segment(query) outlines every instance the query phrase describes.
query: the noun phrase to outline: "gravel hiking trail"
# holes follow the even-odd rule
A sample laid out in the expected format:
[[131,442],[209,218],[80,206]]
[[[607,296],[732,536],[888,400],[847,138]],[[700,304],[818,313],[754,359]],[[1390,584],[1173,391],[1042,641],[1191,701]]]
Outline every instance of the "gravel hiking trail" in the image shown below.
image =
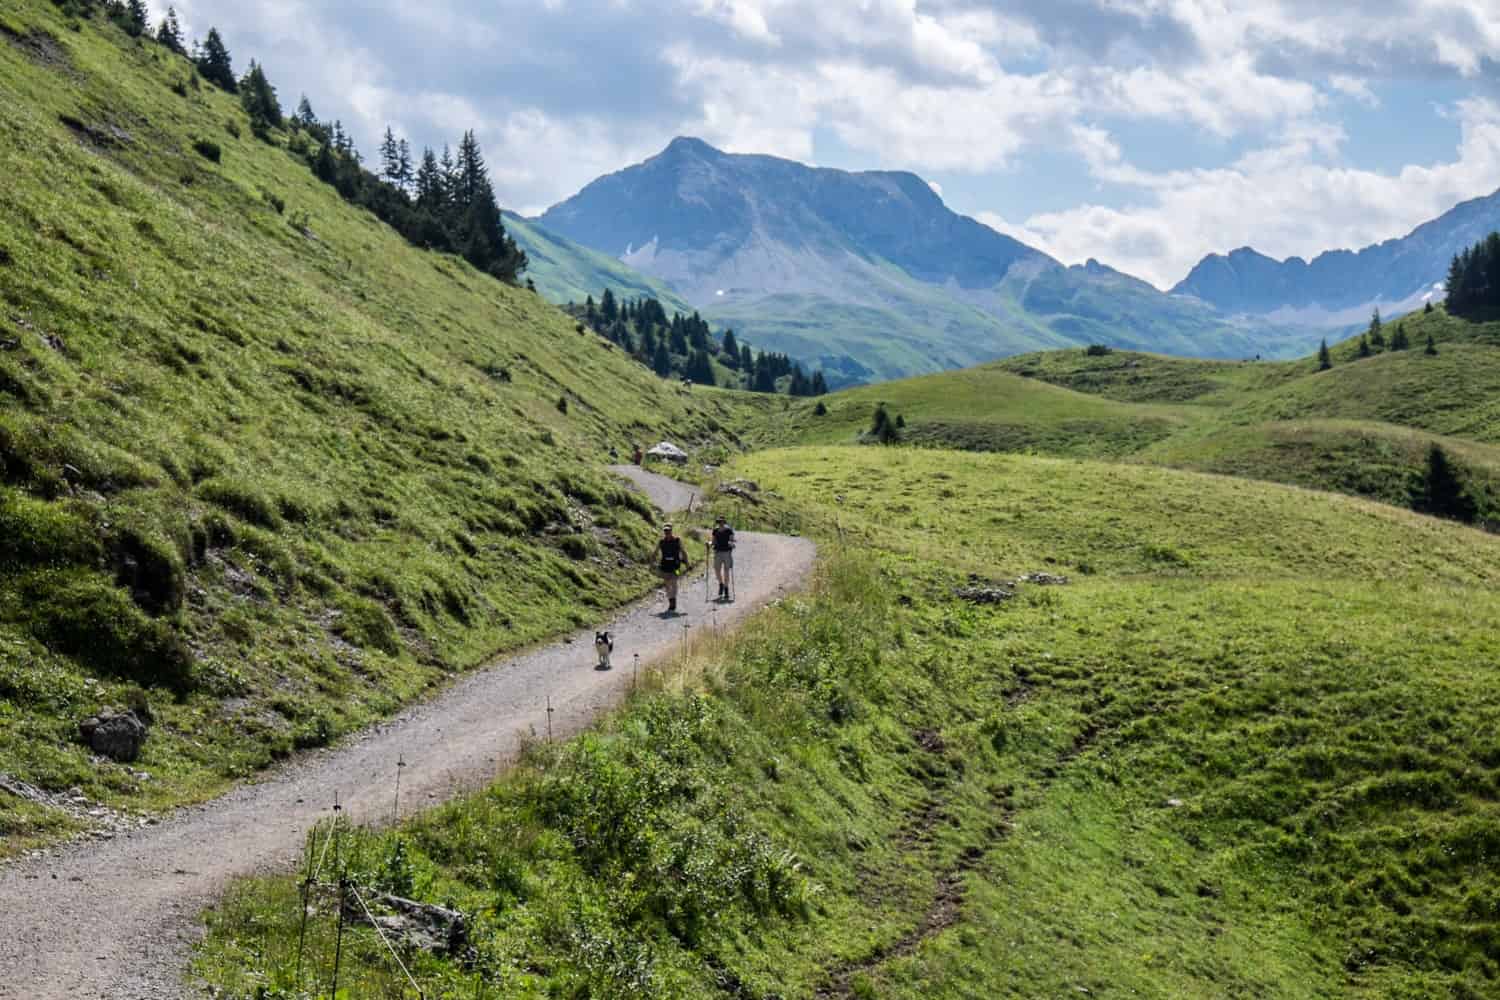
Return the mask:
[[[17,1000],[167,1000],[200,995],[184,979],[190,950],[201,931],[201,914],[236,876],[291,868],[300,854],[306,833],[316,822],[329,818],[336,792],[347,818],[358,823],[390,820],[397,755],[407,762],[400,776],[403,815],[483,784],[508,764],[528,734],[547,732],[546,705],[550,696],[553,731],[559,738],[578,732],[619,701],[629,686],[636,653],[642,666],[672,656],[684,642],[684,627],[732,626],[809,577],[817,551],[811,541],[776,535],[742,533],[739,537],[738,600],[711,613],[702,578],[702,553],[690,550],[695,570],[683,578],[677,618],[663,618],[660,597],[643,600],[604,625],[615,637],[614,670],[596,671],[592,629],[502,660],[458,680],[439,695],[326,751],[304,755],[208,803],[176,811],[158,825],[0,867],[0,997]],[[667,512],[686,508],[694,489],[633,467],[614,467]]]

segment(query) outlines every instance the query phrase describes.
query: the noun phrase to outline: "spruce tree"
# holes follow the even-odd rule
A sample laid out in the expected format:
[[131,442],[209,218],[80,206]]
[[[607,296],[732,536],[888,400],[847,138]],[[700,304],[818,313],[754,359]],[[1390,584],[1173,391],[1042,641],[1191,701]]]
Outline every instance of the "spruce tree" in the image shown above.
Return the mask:
[[727,329],[722,340],[721,349],[724,364],[731,368],[738,368],[740,364],[739,347],[737,339],[732,329]]
[[233,72],[231,57],[221,37],[216,28],[211,27],[198,60],[199,73],[209,82],[230,93],[237,93],[237,82]]
[[603,318],[606,323],[612,323],[620,316],[617,301],[611,289],[606,288],[602,295],[600,307]]
[[872,421],[872,425],[868,433],[869,438],[879,444],[886,445],[897,443],[900,438],[900,432],[895,422],[886,411],[885,405],[882,403],[877,406]]
[[431,148],[424,148],[420,165],[417,170],[415,179],[416,201],[418,207],[430,213],[437,214],[441,213],[445,206],[445,191],[442,172],[435,153]]
[[388,125],[382,138],[379,149],[381,166],[381,178],[392,184],[396,183],[400,174],[399,145],[391,127]]
[[1438,353],[1433,336],[1429,331],[1426,340],[1426,344],[1424,354],[1428,356],[1436,356]]
[[1433,444],[1429,450],[1426,470],[1420,485],[1413,493],[1413,509],[1435,516],[1472,523],[1477,515],[1476,504],[1468,492],[1459,471],[1439,445]]
[[815,396],[821,396],[827,394],[828,388],[823,372],[819,368],[812,377],[811,394]]
[[310,128],[319,124],[308,97],[304,94],[300,97],[295,118],[298,124],[305,128]]
[[1332,365],[1331,355],[1325,338],[1321,341],[1318,356],[1318,371],[1325,371],[1331,369]]
[[241,103],[251,119],[253,128],[260,131],[268,127],[282,127],[283,115],[275,90],[265,75],[263,68],[252,59],[248,71],[239,86]]
[[1364,358],[1370,357],[1372,352],[1368,337],[1362,333],[1359,344],[1358,353],[1359,357]]
[[157,33],[157,41],[170,50],[184,56],[186,52],[179,21],[174,8],[169,7],[165,16],[159,26]]
[[404,192],[409,192],[414,180],[413,165],[411,147],[407,139],[401,138],[397,145],[397,174],[394,182]]
[[1367,333],[1370,346],[1376,348],[1381,348],[1385,347],[1385,341],[1380,313],[1377,306],[1374,311]]
[[1390,343],[1390,349],[1393,351],[1403,351],[1409,348],[1409,338],[1404,328],[1404,321],[1398,323]]
[[127,0],[124,12],[124,25],[128,33],[135,38],[147,34],[149,27],[149,15],[145,3],[141,0]]
[[657,341],[652,363],[653,369],[657,375],[664,377],[670,375],[672,370],[670,354],[664,341]]

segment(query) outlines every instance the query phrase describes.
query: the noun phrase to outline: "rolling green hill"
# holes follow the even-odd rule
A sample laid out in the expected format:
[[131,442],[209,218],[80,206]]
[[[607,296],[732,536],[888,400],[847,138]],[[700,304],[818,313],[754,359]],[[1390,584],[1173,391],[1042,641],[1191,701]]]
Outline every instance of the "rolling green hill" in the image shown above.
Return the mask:
[[[1500,392],[1500,323],[1471,323],[1437,310],[1401,319],[1413,347],[1359,357],[1357,338],[1331,346],[1334,367],[1319,372],[1316,359],[1268,362],[1196,360],[1125,351],[1092,354],[1082,349],[1023,355],[976,368],[841,392],[823,400],[824,415],[811,403],[795,406],[760,433],[765,441],[850,443],[868,429],[880,402],[907,424],[902,435],[908,443],[977,451],[1006,451],[1123,459],[1345,492],[1403,505],[1410,504],[1433,445],[1440,446],[1463,466],[1481,520],[1500,521]],[[1422,349],[1430,333],[1437,348],[1435,357]]]
[[[729,470],[784,498],[751,517],[800,523],[831,555],[819,587],[788,600],[737,641],[710,644],[651,678],[618,718],[565,747],[539,747],[516,776],[392,831],[355,831],[344,839],[355,880],[378,889],[399,885],[474,915],[473,962],[410,953],[412,972],[428,995],[920,998],[1107,996],[1188,997],[1485,997],[1500,969],[1495,953],[1500,700],[1491,667],[1500,651],[1500,538],[1362,500],[1138,465],[903,449],[806,447],[745,455]],[[197,970],[232,999],[294,986],[302,906],[295,877],[243,882],[212,914]],[[367,928],[345,929],[346,981],[357,996],[399,996],[404,983]],[[332,911],[320,904],[307,924],[309,961],[326,968],[336,941]],[[1041,570],[1052,576],[983,605],[970,590]]]
[[[0,17],[0,461],[0,774],[53,791],[77,787],[92,799],[126,811],[155,809],[212,792],[298,747],[320,745],[395,708],[490,655],[585,621],[643,590],[649,510],[597,470],[609,449],[653,437],[723,442],[741,404],[732,393],[678,393],[530,292],[501,285],[454,258],[418,251],[317,180],[279,131],[256,139],[237,100],[196,79],[187,61],[98,20],[72,24],[51,3],[8,4]],[[142,760],[128,767],[95,762],[77,739],[77,721],[103,708],[144,701],[156,720]],[[0,855],[67,828],[68,818],[0,793]]]

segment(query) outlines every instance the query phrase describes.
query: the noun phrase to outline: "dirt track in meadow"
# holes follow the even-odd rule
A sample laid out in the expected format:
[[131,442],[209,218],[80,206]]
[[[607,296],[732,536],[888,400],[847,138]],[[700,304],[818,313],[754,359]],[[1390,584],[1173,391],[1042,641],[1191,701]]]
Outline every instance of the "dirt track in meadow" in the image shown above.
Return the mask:
[[[700,574],[701,559],[683,584],[678,618],[663,619],[659,599],[638,603],[605,625],[616,637],[614,671],[595,671],[592,629],[497,662],[456,682],[441,694],[328,750],[303,756],[204,805],[179,811],[156,826],[0,868],[0,997],[16,1000],[168,1000],[195,995],[183,981],[190,948],[201,930],[200,914],[235,877],[288,867],[297,857],[310,827],[329,816],[335,793],[353,822],[389,819],[396,760],[403,757],[402,803],[415,810],[482,784],[513,759],[525,735],[546,730],[546,706],[550,696],[555,735],[576,733],[618,702],[629,685],[635,653],[643,667],[670,656],[682,646],[685,624],[698,628],[713,620]],[[774,535],[740,534],[737,603],[717,606],[717,625],[731,626],[807,579],[816,550],[808,540]],[[694,494],[690,487],[631,467],[618,467],[665,511],[684,510]]]

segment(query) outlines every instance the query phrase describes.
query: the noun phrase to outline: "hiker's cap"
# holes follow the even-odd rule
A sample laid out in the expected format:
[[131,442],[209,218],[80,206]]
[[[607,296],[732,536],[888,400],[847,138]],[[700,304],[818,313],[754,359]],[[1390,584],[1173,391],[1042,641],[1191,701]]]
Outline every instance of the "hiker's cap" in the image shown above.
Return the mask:
[[726,517],[721,515],[716,518],[716,523],[726,523]]
[[665,523],[661,526],[663,531],[671,531],[673,527],[671,523]]

